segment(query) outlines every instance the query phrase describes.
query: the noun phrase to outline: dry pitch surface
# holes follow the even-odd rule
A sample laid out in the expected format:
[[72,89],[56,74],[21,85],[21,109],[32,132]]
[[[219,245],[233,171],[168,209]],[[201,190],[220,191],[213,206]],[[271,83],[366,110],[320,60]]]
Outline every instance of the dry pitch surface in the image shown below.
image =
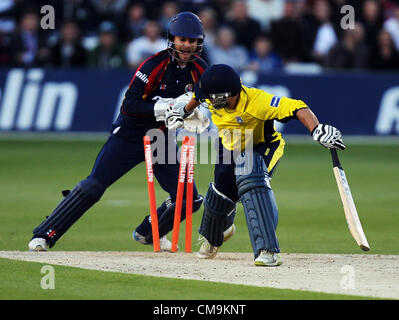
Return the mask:
[[62,252],[58,251],[40,252],[0,251],[0,257],[4,258],[83,268],[87,269],[175,278],[209,281],[289,289],[306,290],[319,292],[399,299],[399,256],[394,255],[346,254],[282,254],[283,265],[274,268],[254,267],[253,262],[253,255],[249,253],[226,253],[220,252],[214,260],[203,260],[196,258],[195,253],[188,254],[184,253],[122,252]]

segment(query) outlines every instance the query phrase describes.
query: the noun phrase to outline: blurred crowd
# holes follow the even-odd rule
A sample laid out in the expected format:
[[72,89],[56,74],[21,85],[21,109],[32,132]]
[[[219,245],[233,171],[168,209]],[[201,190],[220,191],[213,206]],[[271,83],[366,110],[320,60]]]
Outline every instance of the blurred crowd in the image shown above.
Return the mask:
[[[0,0],[0,66],[69,68],[78,67],[88,67],[101,69],[136,68],[147,57],[167,47],[166,34],[169,19],[180,11],[192,11],[201,18],[205,32],[204,49],[201,56],[210,64],[226,63],[241,71],[271,72],[294,67],[351,70],[380,70],[389,71],[399,69],[399,0],[366,0],[362,1],[328,0],[190,0],[171,1],[149,0],[136,1],[130,0]],[[55,29],[43,29],[40,24],[44,14],[40,13],[40,7],[50,4],[55,10]],[[355,28],[345,29],[340,25],[348,11],[341,12],[341,8],[347,4],[354,8]]]

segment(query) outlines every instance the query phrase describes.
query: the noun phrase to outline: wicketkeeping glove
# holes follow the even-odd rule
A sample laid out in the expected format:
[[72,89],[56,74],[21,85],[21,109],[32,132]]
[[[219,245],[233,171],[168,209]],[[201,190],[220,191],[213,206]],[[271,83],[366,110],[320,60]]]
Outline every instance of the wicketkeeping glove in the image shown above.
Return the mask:
[[316,141],[325,147],[331,149],[339,149],[343,150],[346,148],[343,142],[341,132],[336,128],[330,125],[326,124],[320,124],[314,128],[311,134],[314,140]]
[[156,100],[155,104],[154,105],[154,115],[156,119],[156,121],[164,121],[165,119],[165,112],[168,110],[169,104],[173,99],[172,98],[168,98],[154,97],[153,101],[154,100]]
[[[186,104],[191,100],[193,94],[190,92],[181,95],[178,97],[173,99],[171,98],[163,98],[157,97],[152,100],[157,100],[157,101],[154,105],[154,114],[157,121],[165,121],[166,123],[166,114],[167,112],[171,112],[173,110],[178,110],[181,114],[183,109]],[[189,113],[187,113],[188,117]]]
[[184,123],[184,119],[179,110],[170,110],[165,113],[165,121],[166,127],[170,130],[174,130],[178,128],[183,127]]
[[169,106],[165,113],[165,121],[166,127],[170,130],[176,129],[182,127],[183,127],[184,119],[191,115],[193,113],[186,111],[185,107],[192,97],[192,93],[188,92],[172,100],[169,104]]
[[193,112],[186,118],[184,120],[184,129],[189,131],[198,133],[199,134],[203,133],[209,127],[210,123],[210,119],[206,116],[197,108],[195,108]]

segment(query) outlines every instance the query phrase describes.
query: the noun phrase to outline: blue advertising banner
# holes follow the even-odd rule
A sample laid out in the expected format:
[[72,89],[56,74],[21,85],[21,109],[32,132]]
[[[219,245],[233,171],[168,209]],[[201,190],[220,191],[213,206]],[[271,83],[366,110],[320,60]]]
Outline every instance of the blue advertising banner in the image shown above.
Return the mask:
[[[53,131],[70,132],[105,132],[110,130],[112,121],[118,113],[120,105],[134,72],[130,70],[118,71],[104,71],[84,69],[78,70],[22,69],[0,69],[0,131],[32,131],[49,132]],[[316,114],[321,122],[327,122],[339,128],[344,135],[399,135],[399,74],[331,74],[309,75],[267,74],[244,74],[242,76],[244,84],[257,87],[280,97],[284,96],[302,100],[307,103]],[[302,125],[297,121],[291,121],[285,124],[276,123],[276,127],[284,133],[301,134],[308,134]]]
[[[314,76],[286,75],[260,75],[256,80],[254,86],[274,94],[302,100],[313,110],[321,123],[329,123],[337,127],[346,135],[399,135],[399,74],[358,74],[342,73],[340,74],[326,74]],[[302,125],[294,120],[284,126],[283,131],[287,133],[303,133]]]
[[132,76],[134,72],[118,71],[77,70],[11,69],[0,71],[0,131],[72,131],[101,132],[110,130],[111,124],[119,107]]

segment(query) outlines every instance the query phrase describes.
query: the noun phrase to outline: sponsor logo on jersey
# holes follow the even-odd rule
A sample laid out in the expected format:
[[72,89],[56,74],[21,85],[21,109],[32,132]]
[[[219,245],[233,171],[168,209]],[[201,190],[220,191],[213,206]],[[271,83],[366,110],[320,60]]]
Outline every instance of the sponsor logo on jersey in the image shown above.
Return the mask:
[[187,84],[185,87],[185,92],[193,92],[193,84]]
[[278,107],[281,99],[281,97],[277,96],[273,96],[273,98],[271,100],[270,106],[274,107]]
[[147,75],[142,73],[143,72],[137,71],[136,75],[139,79],[145,83],[148,83],[149,81]]
[[241,118],[243,117],[237,116],[236,119],[239,124],[243,124],[244,122],[245,121]]

